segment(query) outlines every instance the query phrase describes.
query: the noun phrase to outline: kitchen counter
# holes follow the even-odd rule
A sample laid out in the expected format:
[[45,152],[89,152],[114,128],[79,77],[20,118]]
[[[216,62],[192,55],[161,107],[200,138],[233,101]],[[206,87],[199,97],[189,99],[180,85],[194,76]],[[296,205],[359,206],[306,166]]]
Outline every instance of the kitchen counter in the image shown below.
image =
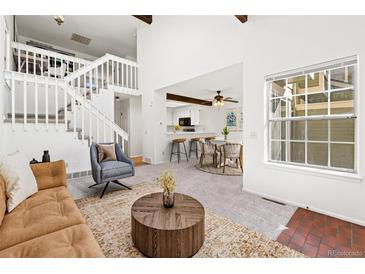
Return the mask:
[[194,132],[178,131],[176,132],[166,132],[167,135],[176,136],[176,135],[191,136],[195,136],[193,135],[200,136],[216,136],[217,134],[213,132],[196,131]]

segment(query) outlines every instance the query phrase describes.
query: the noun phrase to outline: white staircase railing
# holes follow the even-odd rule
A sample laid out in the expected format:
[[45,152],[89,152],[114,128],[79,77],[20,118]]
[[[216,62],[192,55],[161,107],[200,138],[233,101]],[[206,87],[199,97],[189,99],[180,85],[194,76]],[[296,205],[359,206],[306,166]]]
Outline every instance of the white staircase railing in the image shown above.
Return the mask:
[[82,68],[91,63],[91,62],[86,60],[47,50],[35,47],[20,43],[15,42],[11,42],[12,54],[14,60],[15,66],[15,71],[30,74],[42,76],[46,76],[61,79],[70,74]]
[[[6,71],[5,78],[11,81],[11,113],[7,118],[15,130],[15,123],[22,123],[26,131],[29,123],[35,124],[35,128],[38,128],[39,123],[45,124],[47,129],[50,123],[55,124],[57,129],[64,127],[64,130],[73,132],[75,137],[83,141],[87,140],[89,145],[92,141],[99,142],[115,142],[124,144],[124,141],[128,141],[128,134],[103,113],[99,109],[92,101],[85,98],[77,92],[74,88],[69,86],[63,79],[55,79],[42,76],[25,74],[12,71]],[[45,106],[40,110],[40,105]]]
[[64,80],[71,86],[79,92],[77,93],[92,101],[93,95],[99,95],[102,90],[107,89],[111,87],[115,88],[116,87],[126,93],[135,94],[138,89],[138,67],[137,63],[132,61],[109,54],[107,54],[64,78]]
[[45,123],[47,130],[50,123],[54,123],[58,129],[63,124],[66,131],[73,132],[75,137],[83,141],[88,140],[90,146],[91,141],[102,142],[117,142],[122,144],[128,140],[128,134],[103,113],[93,102],[93,95],[100,95],[101,91],[109,88],[112,92],[119,90],[123,92],[137,95],[138,87],[138,66],[136,62],[108,54],[92,62],[58,53],[18,43],[12,42],[12,53],[15,62],[14,71],[9,68],[5,71],[5,77],[8,81],[11,92],[11,112],[7,119],[12,125],[15,130],[15,123],[22,123],[26,131],[28,123],[34,123],[37,129],[39,123]]
[[[112,141],[124,144],[124,141],[128,141],[128,134],[123,130],[103,113],[89,100],[78,94],[74,88],[70,87],[64,82],[62,84],[63,86],[65,98],[64,102],[67,102],[67,94],[71,98],[73,113],[73,124],[72,129],[76,139],[77,133],[76,112],[76,108],[79,108],[81,112],[81,140],[84,141],[85,139],[86,128],[88,127],[88,132],[90,140],[94,140],[98,143],[102,140],[103,142]],[[65,120],[67,120],[67,110],[68,106],[64,103],[64,110]],[[88,114],[88,121],[85,121],[86,114]],[[109,132],[109,139],[107,136],[107,129]],[[68,125],[65,124],[65,127],[68,128]],[[87,122],[88,126],[84,123]],[[100,131],[100,126],[102,128]]]

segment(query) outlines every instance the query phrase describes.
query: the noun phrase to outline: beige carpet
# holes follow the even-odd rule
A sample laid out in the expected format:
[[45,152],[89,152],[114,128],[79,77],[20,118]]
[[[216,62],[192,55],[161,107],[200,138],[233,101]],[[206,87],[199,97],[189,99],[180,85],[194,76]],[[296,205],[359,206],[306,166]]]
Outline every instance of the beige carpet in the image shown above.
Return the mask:
[[238,168],[231,166],[226,166],[224,174],[223,171],[223,167],[218,168],[216,167],[212,164],[203,165],[203,167],[202,167],[198,164],[194,166],[199,170],[210,173],[219,175],[230,176],[242,176],[242,170],[239,168]]
[[[99,196],[93,196],[76,200],[76,202],[104,253],[106,257],[114,258],[131,257],[144,257],[133,245],[130,233],[130,209],[134,201],[145,194],[161,191],[159,187],[156,183],[142,183],[134,186],[132,191],[126,190],[115,191],[104,195],[103,199],[99,199]],[[298,257],[305,257],[300,253],[267,238],[266,237],[237,224],[226,218],[218,215],[206,209],[206,236],[205,241],[201,249],[194,257]]]

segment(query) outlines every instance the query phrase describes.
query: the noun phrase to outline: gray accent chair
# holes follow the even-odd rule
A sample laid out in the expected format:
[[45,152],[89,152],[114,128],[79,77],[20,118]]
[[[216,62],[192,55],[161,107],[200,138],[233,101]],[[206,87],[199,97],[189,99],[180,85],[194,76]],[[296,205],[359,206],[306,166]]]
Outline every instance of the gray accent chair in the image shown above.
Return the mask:
[[[118,179],[121,179],[134,176],[135,174],[135,169],[134,164],[123,152],[120,144],[115,144],[115,150],[117,161],[108,161],[99,163],[98,154],[97,143],[92,143],[90,150],[90,156],[92,171],[92,176],[95,182],[94,185],[89,186],[89,188],[102,184],[106,183],[101,195],[100,198],[102,198],[107,188],[111,182],[119,185],[131,190],[131,188],[119,182]],[[104,144],[113,144],[111,143],[101,143]]]

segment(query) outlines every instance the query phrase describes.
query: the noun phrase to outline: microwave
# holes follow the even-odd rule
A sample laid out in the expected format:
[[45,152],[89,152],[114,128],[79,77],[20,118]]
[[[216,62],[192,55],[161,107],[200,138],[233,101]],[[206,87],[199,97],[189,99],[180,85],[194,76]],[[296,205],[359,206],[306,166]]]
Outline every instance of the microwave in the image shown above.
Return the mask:
[[179,125],[182,126],[191,126],[191,118],[189,117],[181,117],[183,118],[179,118]]

